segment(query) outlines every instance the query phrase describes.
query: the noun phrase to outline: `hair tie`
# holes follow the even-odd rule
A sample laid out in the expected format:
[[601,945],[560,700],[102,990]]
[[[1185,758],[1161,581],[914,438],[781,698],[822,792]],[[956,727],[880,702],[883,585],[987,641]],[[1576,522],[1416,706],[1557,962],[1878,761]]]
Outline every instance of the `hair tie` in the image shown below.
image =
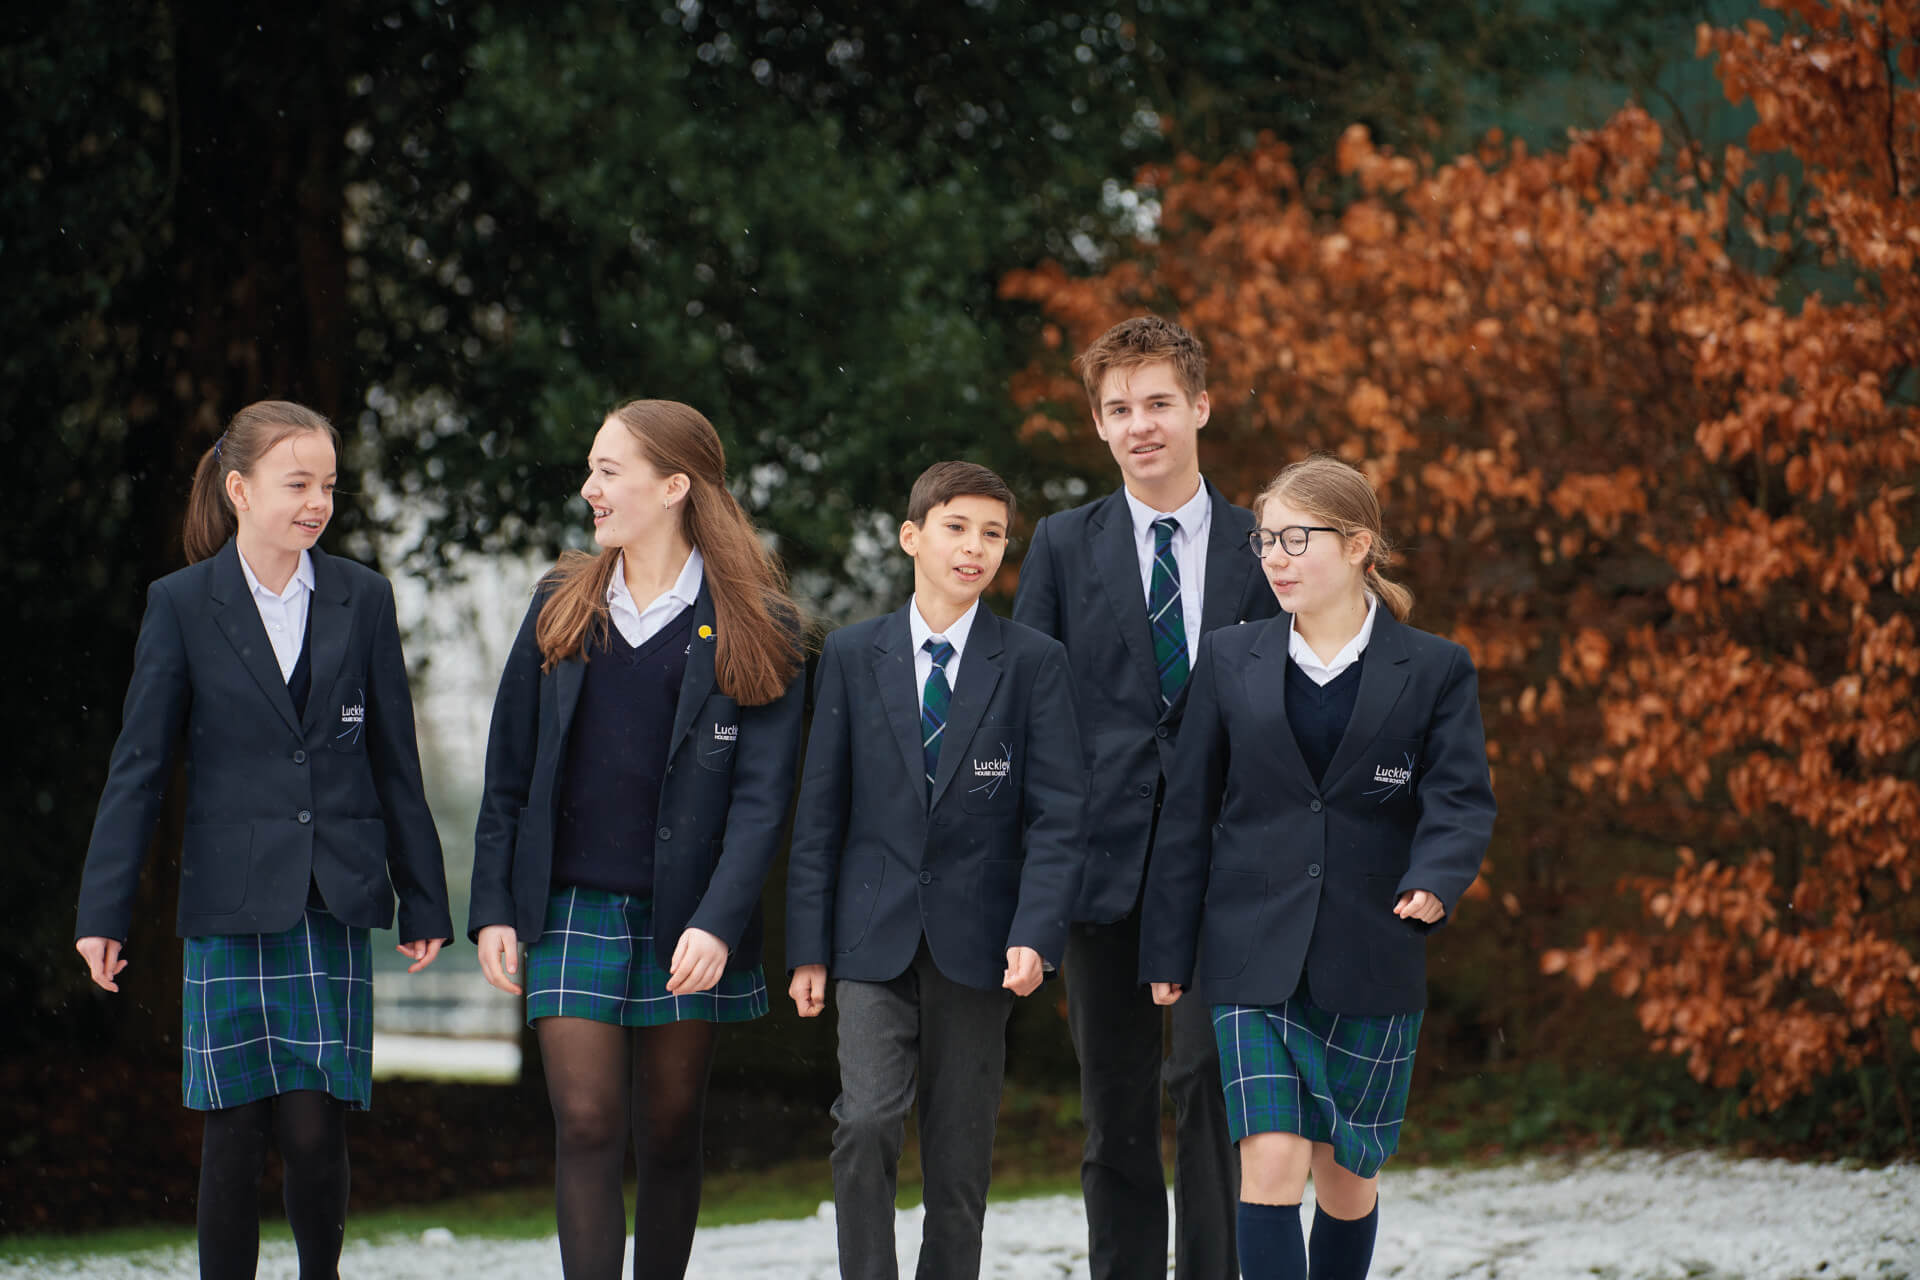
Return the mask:
[[214,456],[217,462],[221,460],[222,448],[227,433],[223,431],[213,444],[213,450]]

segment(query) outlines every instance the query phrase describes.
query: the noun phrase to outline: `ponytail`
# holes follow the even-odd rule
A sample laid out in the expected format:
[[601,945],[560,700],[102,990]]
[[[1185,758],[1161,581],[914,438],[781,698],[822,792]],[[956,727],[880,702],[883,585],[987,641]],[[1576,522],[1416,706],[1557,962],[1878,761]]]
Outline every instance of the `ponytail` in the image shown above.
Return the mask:
[[[1414,598],[1409,588],[1387,578],[1379,572],[1374,556],[1370,553],[1368,564],[1367,587],[1390,611],[1396,620],[1403,623],[1408,622],[1413,608]],[[1381,546],[1380,541],[1376,539],[1376,547]]]
[[289,401],[262,401],[247,405],[234,415],[223,434],[203,453],[195,469],[182,528],[183,549],[189,564],[212,557],[238,530],[237,514],[226,491],[226,476],[234,471],[249,476],[260,458],[288,437],[308,431],[325,431],[338,454],[341,444],[338,432],[324,416],[304,406]]

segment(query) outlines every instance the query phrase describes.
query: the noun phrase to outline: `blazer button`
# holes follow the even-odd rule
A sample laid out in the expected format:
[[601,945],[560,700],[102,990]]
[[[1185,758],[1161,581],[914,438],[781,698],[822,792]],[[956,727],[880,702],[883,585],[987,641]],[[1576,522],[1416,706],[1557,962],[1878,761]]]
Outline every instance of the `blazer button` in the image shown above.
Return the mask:
[[1153,784],[1139,784],[1138,791],[1138,795],[1144,798],[1152,795],[1154,790]]
[[1321,864],[1317,863],[1310,863],[1307,869],[1307,873],[1310,878],[1318,878],[1322,872]]
[[310,810],[302,809],[296,815],[297,821],[302,824],[309,824],[313,818]]
[[1169,730],[1165,725],[1156,726],[1155,733],[1157,738],[1166,739],[1169,735]]
[[919,882],[923,885],[928,885],[932,883],[933,879],[932,873],[928,871],[922,871],[919,875]]
[[669,841],[671,838],[671,830],[667,827],[662,827],[658,829],[657,836],[660,841]]
[[1310,811],[1317,813],[1323,810],[1322,801],[1315,799],[1310,802]]
[[292,759],[295,764],[305,764],[307,757],[307,753],[302,749],[296,749],[292,755]]

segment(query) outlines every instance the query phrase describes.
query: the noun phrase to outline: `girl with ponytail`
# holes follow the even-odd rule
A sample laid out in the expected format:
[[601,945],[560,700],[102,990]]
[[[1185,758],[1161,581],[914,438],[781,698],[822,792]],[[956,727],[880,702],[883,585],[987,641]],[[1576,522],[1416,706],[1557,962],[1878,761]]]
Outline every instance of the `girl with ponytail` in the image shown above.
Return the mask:
[[[1495,809],[1472,662],[1462,646],[1407,625],[1413,596],[1384,575],[1390,553],[1375,492],[1360,470],[1319,455],[1285,468],[1256,499],[1250,543],[1284,612],[1270,621],[1209,632],[1195,662],[1144,901],[1140,976],[1163,1006],[1190,995],[1211,1007],[1231,1134],[1240,1147],[1241,1185],[1237,1241],[1246,1280],[1357,1280],[1367,1274],[1376,1234],[1378,1170],[1396,1148],[1426,992],[1424,937],[1447,919],[1474,878],[1490,836]],[[1310,1242],[1303,1240],[1300,1207],[1309,1175],[1317,1196]]]
[[419,971],[452,935],[438,836],[424,798],[407,678],[389,582],[368,568],[325,554],[316,544],[333,512],[338,435],[323,416],[299,404],[272,400],[243,407],[197,465],[182,537],[189,566],[151,584],[119,736],[87,852],[75,941],[96,985],[116,992],[141,869],[178,753],[185,752],[186,793],[177,930],[184,940],[183,1089],[186,1106],[205,1113],[197,1218],[202,1277],[253,1277],[258,1255],[260,1178],[269,1146],[278,1146],[284,1166],[285,1204],[304,1277],[336,1275],[349,1188],[345,1111],[369,1106],[372,1030],[370,930],[390,926],[399,890],[401,950]]
[[799,748],[803,691],[800,619],[779,566],[726,486],[723,446],[708,419],[682,403],[637,399],[612,411],[593,440],[581,493],[591,511],[599,554],[567,553],[540,583],[507,659],[493,711],[476,844],[469,929],[489,983],[519,995],[523,946],[528,1020],[537,1033],[555,1121],[557,1214],[563,1269],[570,1279],[618,1277],[627,1236],[622,1179],[629,1127],[640,1170],[633,1275],[683,1276],[699,1207],[703,1112],[717,1024],[762,1016],[769,1008],[761,961],[761,889],[785,825]]

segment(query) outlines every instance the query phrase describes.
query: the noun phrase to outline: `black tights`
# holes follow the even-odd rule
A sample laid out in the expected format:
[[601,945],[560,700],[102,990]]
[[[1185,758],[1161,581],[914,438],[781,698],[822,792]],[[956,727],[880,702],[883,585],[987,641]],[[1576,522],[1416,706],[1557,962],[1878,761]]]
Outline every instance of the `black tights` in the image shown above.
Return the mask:
[[337,1280],[349,1186],[344,1103],[320,1091],[302,1090],[206,1113],[197,1212],[201,1280],[251,1280],[257,1271],[259,1236],[259,1188],[268,1146],[277,1145],[284,1165],[284,1201],[298,1255],[301,1280]]
[[556,1207],[563,1271],[568,1280],[619,1280],[626,1239],[623,1175],[629,1126],[637,1156],[638,1184],[633,1275],[638,1280],[684,1277],[699,1209],[702,1173],[702,1125],[716,1030],[712,1023],[691,1020],[635,1030],[575,1017],[544,1017],[536,1023],[556,1132]]

